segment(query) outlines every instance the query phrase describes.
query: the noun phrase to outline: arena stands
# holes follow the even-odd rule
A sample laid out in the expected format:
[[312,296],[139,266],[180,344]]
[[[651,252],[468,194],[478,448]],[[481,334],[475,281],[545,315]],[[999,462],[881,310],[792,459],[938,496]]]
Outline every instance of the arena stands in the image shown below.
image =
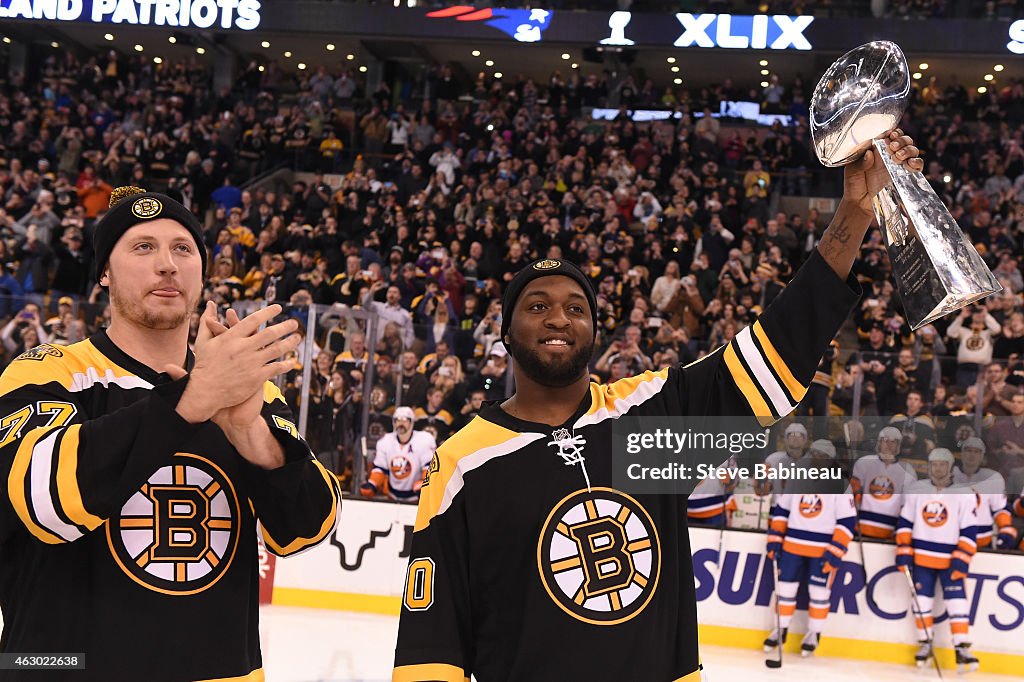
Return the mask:
[[[197,60],[161,63],[112,51],[81,57],[62,52],[0,89],[0,323],[6,361],[38,343],[71,344],[104,325],[107,297],[93,273],[91,231],[116,185],[131,184],[177,193],[202,217],[211,258],[206,298],[245,309],[266,301],[282,303],[305,321],[311,303],[322,312],[289,380],[287,396],[305,405],[307,437],[338,473],[351,476],[352,456],[389,429],[393,408],[407,404],[440,441],[471,418],[483,400],[501,399],[511,387],[507,353],[499,341],[501,288],[532,257],[561,257],[578,263],[598,290],[599,346],[591,369],[602,382],[697,358],[735,337],[786,285],[828,223],[818,210],[787,212],[779,208],[782,195],[826,194],[836,188],[837,172],[823,169],[811,151],[806,119],[810,84],[797,80],[747,92],[726,80],[714,87],[686,89],[626,78],[613,91],[599,73],[554,73],[544,83],[513,75],[460,81],[446,65],[435,65],[411,97],[391,90],[388,82],[368,93],[365,76],[342,60],[295,72],[249,65],[230,90],[214,91],[211,71]],[[866,291],[859,313],[824,360],[804,412],[817,416],[926,415],[936,433],[984,430],[993,419],[1024,414],[1024,328],[1021,228],[1024,217],[1024,84],[1012,81],[983,93],[935,78],[915,80],[915,103],[902,125],[927,152],[926,177],[1004,284],[1004,292],[913,334],[906,324],[879,233],[870,234],[856,272]],[[789,115],[793,125],[752,126],[749,121],[705,115],[740,98]],[[678,120],[634,122],[631,108],[672,109]],[[606,106],[620,111],[611,121],[594,121],[587,113]],[[944,3],[905,3],[923,11]]]

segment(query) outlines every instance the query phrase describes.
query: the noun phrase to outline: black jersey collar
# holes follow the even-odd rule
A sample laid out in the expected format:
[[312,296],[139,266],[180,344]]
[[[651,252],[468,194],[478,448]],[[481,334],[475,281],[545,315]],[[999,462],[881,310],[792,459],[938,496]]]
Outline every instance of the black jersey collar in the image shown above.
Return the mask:
[[[92,344],[104,355],[126,370],[155,385],[166,383],[172,380],[168,373],[159,372],[132,357],[116,345],[109,337],[105,328],[90,337]],[[191,371],[195,363],[195,357],[190,347],[186,356],[186,371]]]
[[561,428],[567,428],[572,429],[573,424],[582,416],[588,412],[592,404],[592,394],[594,383],[591,382],[585,395],[574,413],[565,423],[555,426],[548,424],[520,419],[511,415],[499,406],[505,400],[498,400],[484,401],[478,415],[488,421],[508,429],[523,433],[538,433],[549,434],[554,430]]

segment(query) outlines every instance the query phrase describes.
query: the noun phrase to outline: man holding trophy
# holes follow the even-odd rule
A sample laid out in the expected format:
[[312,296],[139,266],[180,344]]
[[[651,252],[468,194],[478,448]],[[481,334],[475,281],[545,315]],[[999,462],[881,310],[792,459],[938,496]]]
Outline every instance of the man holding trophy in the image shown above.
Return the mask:
[[[589,366],[598,329],[595,293],[589,279],[571,264],[554,258],[535,261],[515,274],[504,293],[502,339],[514,361],[515,395],[482,408],[476,418],[438,448],[423,486],[411,546],[392,682],[487,680],[641,679],[649,682],[701,680],[696,605],[688,534],[679,495],[641,495],[627,499],[613,488],[612,425],[618,417],[744,415],[768,426],[792,411],[803,398],[824,352],[862,293],[850,270],[879,207],[885,205],[878,223],[895,236],[889,254],[908,268],[898,279],[915,296],[906,316],[914,326],[985,295],[956,288],[973,277],[970,272],[950,276],[951,266],[974,262],[955,242],[953,229],[940,233],[938,246],[954,254],[953,262],[927,264],[933,229],[920,223],[921,205],[930,210],[933,204],[904,195],[905,186],[924,184],[918,147],[899,127],[891,105],[909,92],[908,82],[899,81],[898,47],[864,55],[824,79],[814,128],[820,158],[845,168],[843,197],[817,248],[790,283],[751,326],[701,360],[600,385],[590,381]],[[588,534],[595,521],[635,518],[646,572],[602,574],[598,552],[613,552],[620,567],[633,562],[626,543],[596,545]],[[885,76],[896,74],[895,94]]]
[[[892,183],[883,156],[896,166],[918,174],[924,166],[912,139],[897,129],[880,132],[880,145],[846,167],[843,200],[817,248],[786,289],[737,338],[694,364],[668,367],[601,386],[590,381],[589,369],[597,328],[595,291],[577,267],[556,259],[539,260],[518,271],[505,291],[502,339],[514,360],[516,394],[506,401],[485,406],[476,418],[438,448],[421,491],[397,642],[393,682],[460,681],[470,678],[539,682],[590,679],[698,682],[701,677],[693,570],[681,495],[639,495],[628,500],[614,489],[612,430],[618,416],[753,416],[766,427],[791,411],[804,395],[826,348],[861,294],[851,269],[873,217],[872,197]],[[596,552],[624,552],[623,546],[569,540],[599,518],[598,502],[604,510],[627,504],[636,507],[630,516],[652,541],[641,545],[646,573],[633,585],[631,571],[602,576]],[[573,510],[594,507],[581,518]],[[627,551],[620,566],[633,561]]]
[[[873,217],[881,230],[907,321],[915,330],[992,294],[1003,288],[922,174],[923,163],[911,141],[897,126],[909,103],[911,78],[906,59],[897,44],[880,40],[857,47],[836,61],[825,73],[812,93],[810,124],[816,155],[825,166],[846,166],[844,195],[835,216],[818,249],[839,276],[844,276]],[[931,537],[921,561],[938,571],[948,601],[963,597],[966,563],[958,563],[957,526],[953,526],[953,541],[944,557],[937,558],[943,545]],[[909,570],[904,573],[922,639],[917,658],[918,666],[934,656],[928,592],[933,585]],[[957,665],[963,670],[978,668],[966,640],[967,624],[953,621]],[[904,519],[908,509],[944,507],[927,494],[905,494],[903,504]],[[974,501],[964,498],[974,491],[953,486],[951,499],[973,515]],[[774,651],[786,633],[769,635],[767,651]],[[770,668],[781,666],[781,650],[777,659],[766,661]],[[954,461],[948,449],[934,449],[931,459],[941,452]],[[973,551],[973,537],[964,541],[964,548]],[[939,523],[931,519],[931,526],[944,526],[945,515]],[[896,563],[906,564],[907,549]],[[779,606],[779,623],[786,621]]]

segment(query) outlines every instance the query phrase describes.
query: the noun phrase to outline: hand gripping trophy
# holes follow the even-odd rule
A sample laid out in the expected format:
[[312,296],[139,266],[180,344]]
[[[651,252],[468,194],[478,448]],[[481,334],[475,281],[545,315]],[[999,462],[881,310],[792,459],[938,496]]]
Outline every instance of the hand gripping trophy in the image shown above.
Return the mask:
[[815,152],[824,166],[835,167],[854,163],[870,147],[883,160],[892,180],[873,200],[876,221],[881,228],[909,324],[915,329],[1003,289],[924,177],[895,161],[881,137],[896,127],[910,100],[910,73],[904,54],[895,43],[877,40],[854,49],[832,64],[815,87],[810,108],[810,125]]

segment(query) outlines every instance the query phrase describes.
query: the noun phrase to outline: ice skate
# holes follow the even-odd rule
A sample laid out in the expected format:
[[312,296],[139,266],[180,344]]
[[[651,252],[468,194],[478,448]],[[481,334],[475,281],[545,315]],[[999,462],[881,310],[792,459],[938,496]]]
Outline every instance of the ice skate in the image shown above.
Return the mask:
[[809,632],[803,637],[801,648],[801,657],[808,657],[814,655],[820,641],[820,634]]
[[956,661],[958,673],[964,673],[977,671],[979,666],[979,660],[970,652],[970,643],[966,643],[955,646]]
[[[774,628],[766,639],[765,639],[763,644],[765,653],[769,653],[779,646],[780,637],[778,628]],[[786,640],[788,631],[786,628],[782,630],[781,642],[784,644]]]
[[915,655],[915,661],[918,668],[923,668],[927,663],[932,654],[932,647],[929,641],[919,641],[919,647]]

